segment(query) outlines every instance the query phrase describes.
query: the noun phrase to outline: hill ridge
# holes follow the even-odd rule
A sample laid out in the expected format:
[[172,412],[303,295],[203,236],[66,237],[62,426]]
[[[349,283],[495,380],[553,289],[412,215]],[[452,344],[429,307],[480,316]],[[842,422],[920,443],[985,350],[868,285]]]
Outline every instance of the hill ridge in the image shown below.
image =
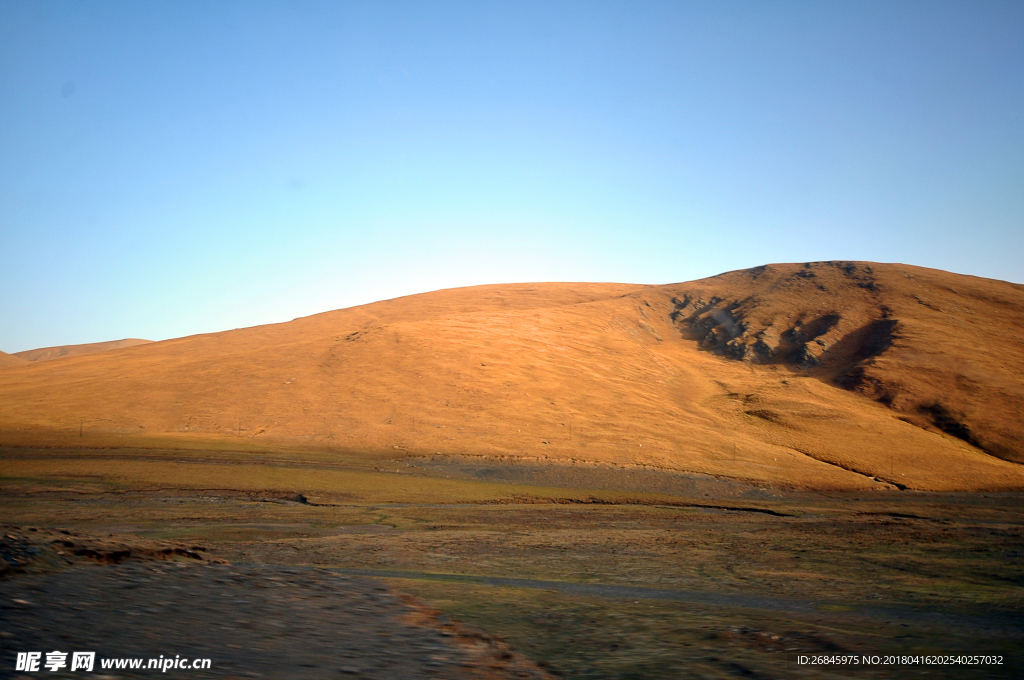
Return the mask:
[[67,356],[77,356],[90,354],[151,343],[152,341],[134,338],[128,338],[120,340],[39,348],[17,352],[12,355],[24,359],[29,362],[48,361]]

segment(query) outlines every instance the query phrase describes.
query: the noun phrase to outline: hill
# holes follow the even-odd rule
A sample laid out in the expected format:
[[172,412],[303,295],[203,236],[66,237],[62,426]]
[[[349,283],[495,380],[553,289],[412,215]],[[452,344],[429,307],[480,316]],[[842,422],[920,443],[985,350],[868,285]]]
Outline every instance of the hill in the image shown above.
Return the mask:
[[0,351],[0,368],[11,366],[17,366],[26,363],[25,360],[20,357],[8,354]]
[[165,341],[4,370],[0,375],[0,443],[252,447],[297,446],[392,455],[466,454],[516,460],[616,467],[650,466],[796,487],[835,489],[1024,489],[1024,429],[1018,416],[1024,409],[1024,286],[902,265],[825,262],[771,265],[688,283],[659,286],[554,283],[487,286],[440,291],[321,314],[285,323]]
[[41,348],[14,353],[14,355],[30,362],[45,361],[67,356],[76,356],[101,352],[127,347],[151,343],[149,340],[129,338],[120,340],[95,343]]

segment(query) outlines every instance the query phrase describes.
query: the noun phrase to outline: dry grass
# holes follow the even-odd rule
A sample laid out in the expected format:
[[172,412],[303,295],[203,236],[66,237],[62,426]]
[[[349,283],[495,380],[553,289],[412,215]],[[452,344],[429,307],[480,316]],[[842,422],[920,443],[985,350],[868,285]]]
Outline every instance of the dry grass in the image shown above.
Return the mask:
[[63,488],[67,482],[75,484],[89,483],[113,490],[205,489],[219,491],[232,490],[277,495],[303,493],[312,503],[336,503],[341,501],[355,503],[438,503],[502,501],[516,496],[557,497],[565,494],[559,490],[525,486],[511,487],[474,481],[430,479],[401,473],[397,467],[388,472],[374,472],[351,470],[313,469],[269,465],[255,462],[198,463],[136,460],[5,460],[3,480],[8,486],[18,486],[21,482],[45,483],[51,488]]
[[[435,462],[431,474],[317,467],[309,459],[278,460],[268,473],[252,462],[265,454],[233,452],[216,462],[208,452],[181,453],[187,463],[100,451],[105,460],[52,452],[7,451],[2,463],[7,478],[0,481],[0,512],[10,524],[72,529],[113,541],[170,541],[207,547],[210,558],[375,572],[454,617],[496,634],[568,678],[729,677],[738,673],[768,677],[821,677],[791,664],[790,653],[1015,653],[1024,635],[1018,615],[1024,601],[1024,502],[1020,494],[818,493],[753,490],[721,499],[699,492],[717,483],[700,481],[693,496],[661,494],[672,506],[621,504],[536,504],[542,494],[622,502],[636,495],[627,471],[608,470],[604,490],[539,488],[531,503],[511,503],[527,486],[467,480],[465,463]],[[336,495],[337,506],[306,505],[283,500],[306,483]],[[1014,677],[1018,666],[976,670],[974,677]],[[876,669],[857,677],[902,677],[906,670]],[[351,467],[381,465],[384,460],[351,456]],[[934,677],[961,677],[962,669],[931,669]],[[195,488],[195,481],[212,479],[225,486],[216,490]],[[149,487],[153,475],[167,484],[159,492]],[[572,584],[612,590],[571,591]],[[518,585],[486,579],[520,579]]]

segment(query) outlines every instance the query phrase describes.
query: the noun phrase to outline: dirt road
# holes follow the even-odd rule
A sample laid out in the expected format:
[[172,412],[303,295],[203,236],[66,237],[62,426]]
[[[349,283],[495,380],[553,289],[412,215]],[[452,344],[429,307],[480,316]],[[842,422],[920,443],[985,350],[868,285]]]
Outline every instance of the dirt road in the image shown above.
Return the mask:
[[[57,572],[16,575],[0,581],[0,678],[41,677],[145,678],[164,677],[203,678],[336,678],[398,679],[440,678],[464,679],[549,678],[547,673],[499,641],[455,624],[371,579],[340,575],[321,570],[252,565],[237,566],[156,562],[131,562],[115,565],[78,566]],[[149,659],[210,659],[210,669],[146,669]],[[96,652],[94,673],[70,672],[72,651]],[[17,652],[42,652],[39,673],[25,673],[16,671]],[[104,659],[143,658],[141,670],[102,669]],[[43,667],[48,652],[68,652],[67,666],[54,672]]]

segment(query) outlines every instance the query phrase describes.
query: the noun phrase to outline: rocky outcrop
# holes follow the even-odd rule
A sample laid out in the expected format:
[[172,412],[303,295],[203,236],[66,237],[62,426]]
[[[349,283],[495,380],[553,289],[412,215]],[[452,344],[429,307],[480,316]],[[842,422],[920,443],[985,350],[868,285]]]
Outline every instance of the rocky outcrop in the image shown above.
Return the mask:
[[729,358],[760,364],[786,364],[797,368],[811,369],[825,365],[855,364],[882,353],[893,343],[898,321],[885,318],[887,312],[884,307],[878,310],[879,319],[859,326],[844,319],[840,313],[832,311],[822,314],[802,313],[792,320],[778,319],[759,323],[750,312],[757,307],[757,300],[731,300],[685,296],[672,299],[675,307],[671,317],[680,328],[684,336],[697,341],[702,348]]

